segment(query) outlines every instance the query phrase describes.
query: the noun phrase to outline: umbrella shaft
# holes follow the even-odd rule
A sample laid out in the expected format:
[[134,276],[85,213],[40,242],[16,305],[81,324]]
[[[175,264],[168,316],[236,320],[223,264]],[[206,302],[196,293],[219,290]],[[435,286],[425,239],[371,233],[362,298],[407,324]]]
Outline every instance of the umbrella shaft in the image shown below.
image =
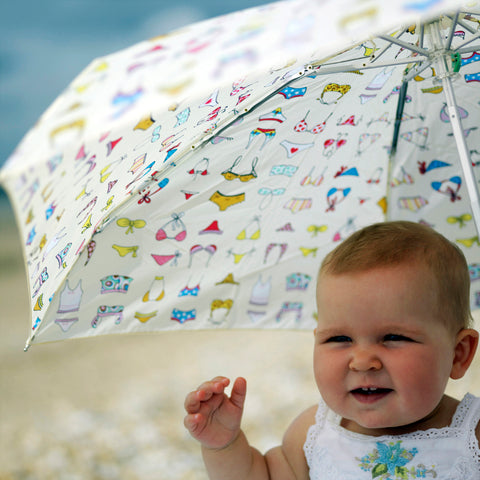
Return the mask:
[[447,108],[463,172],[466,185],[469,195],[471,205],[472,213],[478,234],[480,234],[480,198],[469,152],[465,139],[464,131],[462,125],[452,85],[451,74],[447,66],[446,59],[450,52],[445,50],[441,38],[438,24],[435,23],[430,26],[435,49],[439,51],[443,49],[443,54],[437,56],[435,62],[437,70],[437,75],[441,80],[447,104]]
[[477,233],[480,233],[480,196],[478,190],[475,176],[473,170],[468,148],[466,144],[460,117],[456,103],[450,77],[442,79],[443,86],[447,101],[448,112],[462,167],[465,181],[469,194],[473,217],[477,228]]

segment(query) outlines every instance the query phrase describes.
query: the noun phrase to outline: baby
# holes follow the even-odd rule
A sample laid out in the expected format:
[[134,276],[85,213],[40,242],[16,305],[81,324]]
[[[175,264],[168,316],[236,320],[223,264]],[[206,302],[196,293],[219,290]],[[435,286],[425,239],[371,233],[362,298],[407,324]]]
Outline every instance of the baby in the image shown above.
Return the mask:
[[467,393],[461,402],[444,394],[449,378],[460,379],[472,363],[480,335],[471,326],[469,303],[469,273],[465,258],[457,247],[431,228],[411,222],[386,222],[367,227],[351,235],[325,258],[320,269],[317,286],[318,323],[314,333],[313,370],[321,398],[320,403],[306,410],[295,419],[285,433],[282,444],[264,454],[250,446],[240,425],[246,393],[246,379],[236,378],[229,397],[225,392],[229,379],[217,376],[186,396],[185,426],[200,443],[207,471],[211,480],[248,479],[299,480],[336,479],[404,479],[425,478],[480,480],[480,399]]

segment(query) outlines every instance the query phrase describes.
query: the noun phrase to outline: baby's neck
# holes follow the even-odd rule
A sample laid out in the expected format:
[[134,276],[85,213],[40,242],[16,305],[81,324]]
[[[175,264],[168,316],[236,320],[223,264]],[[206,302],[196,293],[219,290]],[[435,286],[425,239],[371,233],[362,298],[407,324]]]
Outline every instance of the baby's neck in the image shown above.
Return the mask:
[[438,405],[429,415],[413,423],[406,425],[395,426],[383,428],[366,428],[352,420],[342,418],[340,425],[347,430],[357,433],[372,436],[402,435],[418,431],[423,431],[434,428],[438,429],[448,427],[451,423],[457,408],[459,401],[451,397],[444,395]]

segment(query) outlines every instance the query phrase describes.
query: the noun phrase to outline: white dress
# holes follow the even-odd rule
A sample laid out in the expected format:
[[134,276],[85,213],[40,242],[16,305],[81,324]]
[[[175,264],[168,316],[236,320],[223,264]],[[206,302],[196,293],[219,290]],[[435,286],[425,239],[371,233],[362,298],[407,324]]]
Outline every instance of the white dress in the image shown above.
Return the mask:
[[450,426],[444,428],[419,431],[403,435],[373,437],[348,431],[340,425],[341,417],[330,410],[322,401],[319,405],[316,415],[316,423],[310,427],[304,446],[304,450],[309,467],[311,480],[408,480],[420,478],[435,478],[439,480],[480,480],[480,449],[474,431],[480,419],[480,399],[468,393],[458,406]]

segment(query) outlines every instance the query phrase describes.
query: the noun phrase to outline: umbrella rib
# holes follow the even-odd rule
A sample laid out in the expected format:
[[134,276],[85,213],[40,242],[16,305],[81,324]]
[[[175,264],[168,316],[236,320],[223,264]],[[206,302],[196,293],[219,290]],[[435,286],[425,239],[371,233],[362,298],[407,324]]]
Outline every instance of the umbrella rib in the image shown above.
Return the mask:
[[370,62],[373,63],[375,62],[392,47],[392,43],[390,41],[377,53],[379,54],[375,54],[375,51],[370,58]]
[[[359,57],[342,61],[325,63],[319,66],[321,71],[317,71],[318,74],[325,74],[343,72],[347,68],[353,70],[362,69],[379,68],[387,66],[416,63],[421,63],[428,58],[428,51],[425,49],[420,49],[398,39],[408,30],[405,28],[394,37],[390,36],[378,36],[388,43],[377,54],[373,53],[368,59],[370,64],[366,63],[366,57]],[[407,49],[423,55],[423,58],[411,57],[407,59],[397,60],[395,62],[379,63],[373,64],[379,60],[379,58],[395,43]],[[346,61],[351,62],[358,62],[360,65],[355,64],[345,65]],[[423,24],[421,30],[421,40],[423,46]],[[337,69],[335,68],[324,68],[333,66],[334,65],[338,65]]]
[[[477,29],[474,28],[469,25],[461,19],[458,19],[457,21],[458,25],[460,25],[471,33],[474,34],[477,32]],[[450,16],[449,18],[451,18]]]
[[376,61],[386,52],[392,47],[392,42],[389,40],[392,38],[400,38],[407,30],[406,28],[396,35],[396,37],[386,37],[388,38],[387,43],[376,56],[374,51],[373,55],[369,58],[372,63]]
[[350,58],[347,60],[340,60],[335,62],[323,63],[319,66],[329,65],[327,66],[336,65],[341,65],[345,63],[343,62],[356,62],[365,61],[366,59],[366,57],[362,56],[354,58]]
[[377,55],[373,54],[370,58],[371,63],[372,63],[378,60],[392,45],[390,42],[389,44],[382,48],[380,52]]
[[428,52],[426,49],[418,47],[409,43],[403,41],[394,37],[390,37],[385,35],[380,35],[379,38],[383,38],[382,39],[398,45],[404,48],[412,51],[421,55],[428,56]]
[[415,68],[410,71],[409,73],[404,76],[404,81],[407,82],[409,81],[416,76],[432,65],[432,61],[429,60],[422,63],[420,65],[416,65],[420,68]]
[[[404,110],[406,95],[408,86],[408,82],[405,78],[400,89],[395,118],[394,130],[392,144],[391,155],[390,160],[395,156],[397,148],[399,133],[403,114]],[[390,161],[389,165],[393,162]],[[390,176],[387,177],[390,178]]]
[[458,22],[459,14],[458,10],[455,15],[452,19],[452,23],[449,35],[446,43],[446,47],[444,47],[448,50],[450,50],[455,31],[455,28]]
[[[214,134],[205,136],[199,143],[194,146],[195,151],[205,145],[214,137],[219,135],[227,129],[234,123],[238,121],[239,119],[251,114],[251,112],[262,106],[265,103],[278,94],[279,91],[302,78],[303,76],[316,74],[316,72],[311,73],[312,65],[305,65],[304,71],[297,74],[297,75],[286,82],[281,84],[278,88],[268,94],[249,108],[244,110],[244,112],[237,115],[225,122],[224,126],[219,126]],[[186,155],[192,154],[193,149],[186,150]]]
[[424,25],[423,22],[420,26],[419,41],[419,47],[423,49],[424,47],[424,34],[425,32]]
[[346,64],[336,64],[336,66],[330,66],[329,64],[325,64],[321,65],[315,73],[317,75],[324,75],[334,73],[345,73],[353,71],[385,67],[397,65],[402,65],[414,63],[421,63],[428,59],[424,57],[409,57],[409,58],[398,60],[391,62],[385,62],[374,64],[369,64],[362,62],[345,65]]
[[480,37],[480,33],[478,33],[475,35],[467,41],[465,42],[460,46],[453,50],[454,52],[459,53],[469,53],[476,50],[480,48],[480,46],[479,45],[475,45],[467,48],[463,48],[467,45],[474,41],[479,39]]

